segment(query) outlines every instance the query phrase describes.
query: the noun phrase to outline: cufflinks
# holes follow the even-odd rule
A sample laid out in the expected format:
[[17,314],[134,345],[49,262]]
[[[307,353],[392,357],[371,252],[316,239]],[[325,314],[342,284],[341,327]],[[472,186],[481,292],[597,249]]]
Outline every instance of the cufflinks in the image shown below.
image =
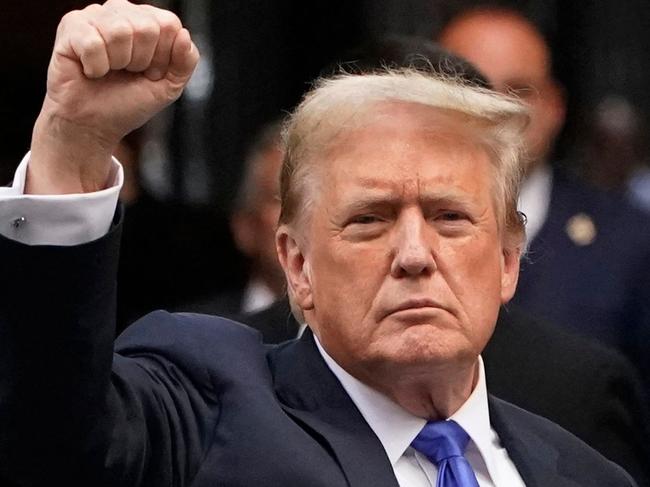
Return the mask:
[[24,217],[19,217],[12,220],[11,225],[13,228],[17,230],[24,226],[24,225],[26,222],[26,218]]

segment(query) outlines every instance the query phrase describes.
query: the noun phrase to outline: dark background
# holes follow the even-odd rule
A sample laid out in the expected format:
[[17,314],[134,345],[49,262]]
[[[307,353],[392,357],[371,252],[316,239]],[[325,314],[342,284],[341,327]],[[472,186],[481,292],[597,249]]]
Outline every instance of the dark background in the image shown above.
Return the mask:
[[[433,38],[449,17],[464,6],[479,3],[466,0],[248,0],[168,0],[158,2],[177,12],[195,34],[201,35],[205,64],[210,66],[213,82],[200,99],[190,100],[186,97],[165,115],[167,122],[154,134],[166,144],[167,163],[154,164],[150,173],[153,189],[160,197],[198,204],[211,204],[225,213],[233,194],[245,145],[250,136],[261,124],[293,106],[321,67],[360,42],[387,33],[417,34]],[[530,0],[515,2],[501,2],[519,7],[538,23],[553,47],[557,74],[569,92],[570,110],[567,136],[570,142],[584,113],[600,99],[609,94],[624,95],[647,116],[650,110],[650,3],[646,0],[578,0],[567,2],[552,0]],[[37,114],[45,88],[45,73],[58,19],[68,10],[85,6],[88,2],[69,0],[47,1],[23,0],[19,2],[3,2],[0,18],[0,119],[3,141],[0,162],[0,181],[4,184],[29,145],[31,126]]]

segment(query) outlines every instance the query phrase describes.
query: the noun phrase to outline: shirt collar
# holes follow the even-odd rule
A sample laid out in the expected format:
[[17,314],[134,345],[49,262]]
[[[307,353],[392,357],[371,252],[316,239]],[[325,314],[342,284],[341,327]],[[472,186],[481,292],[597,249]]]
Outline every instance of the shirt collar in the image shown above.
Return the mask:
[[[425,425],[427,421],[410,413],[383,394],[373,389],[352,376],[335,362],[323,348],[316,336],[314,336],[318,349],[327,365],[337,378],[380,441],[393,467]],[[497,466],[492,454],[491,445],[494,436],[491,429],[488,406],[488,400],[483,360],[479,355],[478,362],[478,379],[474,389],[465,403],[449,418],[457,422],[467,433],[481,455],[492,478],[496,478]]]

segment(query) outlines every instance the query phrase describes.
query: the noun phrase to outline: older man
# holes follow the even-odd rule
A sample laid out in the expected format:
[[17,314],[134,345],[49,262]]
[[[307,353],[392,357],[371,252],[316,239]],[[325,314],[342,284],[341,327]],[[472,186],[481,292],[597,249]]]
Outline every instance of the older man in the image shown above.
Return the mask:
[[516,286],[523,229],[516,207],[520,132],[527,116],[519,103],[485,91],[410,71],[324,81],[310,93],[291,118],[281,184],[282,208],[276,242],[296,313],[302,314],[312,329],[299,340],[273,349],[262,346],[255,332],[230,321],[198,315],[150,314],[127,330],[112,349],[114,277],[119,230],[101,208],[113,207],[121,176],[109,157],[116,141],[178,95],[199,57],[185,29],[168,13],[118,0],[67,15],[59,29],[48,78],[48,94],[35,128],[31,157],[20,166],[15,183],[2,202],[4,274],[1,305],[0,474],[22,485],[49,485],[63,478],[68,484],[136,486],[198,485],[400,486],[635,485],[625,472],[555,425],[487,395],[480,353],[493,329],[500,304],[511,298]]

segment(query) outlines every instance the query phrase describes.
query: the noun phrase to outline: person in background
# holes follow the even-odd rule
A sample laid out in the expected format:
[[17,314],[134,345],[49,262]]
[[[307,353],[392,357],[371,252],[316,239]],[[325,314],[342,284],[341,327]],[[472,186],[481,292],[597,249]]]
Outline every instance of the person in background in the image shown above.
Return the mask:
[[237,249],[247,260],[247,278],[244,286],[223,292],[209,294],[175,307],[180,311],[189,311],[226,316],[231,316],[241,313],[252,312],[265,308],[284,294],[286,288],[284,274],[278,260],[275,245],[275,232],[280,211],[279,188],[279,177],[283,155],[281,144],[282,122],[278,120],[263,126],[253,140],[245,160],[242,179],[236,198],[233,211],[229,218],[232,235]]
[[624,193],[632,205],[646,212],[650,212],[650,143],[647,136],[649,128],[640,110],[624,97],[616,95],[608,95],[599,100],[596,104],[588,109],[583,121],[582,135],[576,149],[576,159],[580,161],[579,168],[581,175],[590,182],[606,191]]
[[120,193],[120,201],[124,207],[124,217],[118,276],[117,325],[118,333],[143,314],[156,309],[172,309],[201,295],[216,294],[228,295],[243,286],[245,269],[244,259],[236,246],[225,214],[207,206],[193,206],[177,201],[162,199],[148,190],[141,177],[141,154],[143,150],[143,128],[130,133],[122,139],[115,153],[124,168],[124,184]]
[[623,198],[607,194],[575,179],[553,166],[550,159],[554,141],[564,122],[565,102],[563,90],[553,76],[549,50],[544,38],[532,23],[516,11],[500,7],[475,7],[460,13],[447,24],[439,37],[442,45],[472,63],[485,75],[496,90],[518,96],[530,109],[531,121],[525,134],[529,163],[519,202],[520,209],[527,215],[527,255],[522,265],[519,287],[513,301],[536,316],[601,341],[622,351],[637,368],[650,391],[650,218],[634,208]]

